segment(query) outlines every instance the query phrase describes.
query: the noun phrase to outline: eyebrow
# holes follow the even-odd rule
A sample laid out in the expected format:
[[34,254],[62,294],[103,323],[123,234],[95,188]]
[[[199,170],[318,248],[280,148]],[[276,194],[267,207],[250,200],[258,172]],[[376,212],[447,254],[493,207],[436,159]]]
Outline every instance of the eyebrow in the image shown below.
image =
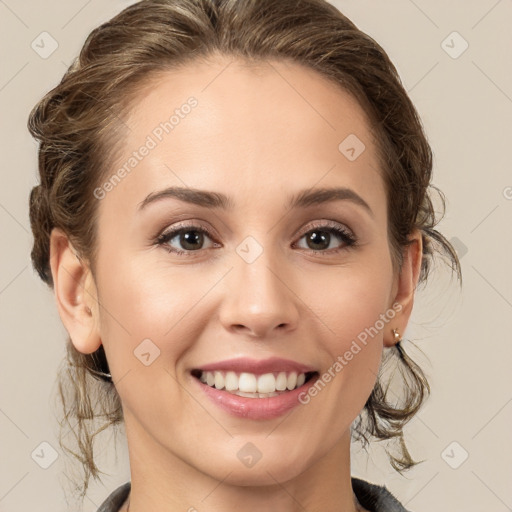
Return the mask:
[[[232,198],[222,193],[196,189],[181,187],[170,187],[160,191],[151,193],[138,205],[139,212],[150,204],[164,199],[171,198],[199,206],[217,209],[232,210],[235,204]],[[301,191],[290,198],[286,206],[287,209],[302,208],[307,208],[311,206],[341,200],[346,200],[361,206],[374,218],[374,214],[367,202],[353,190],[345,187],[330,188],[306,189]]]

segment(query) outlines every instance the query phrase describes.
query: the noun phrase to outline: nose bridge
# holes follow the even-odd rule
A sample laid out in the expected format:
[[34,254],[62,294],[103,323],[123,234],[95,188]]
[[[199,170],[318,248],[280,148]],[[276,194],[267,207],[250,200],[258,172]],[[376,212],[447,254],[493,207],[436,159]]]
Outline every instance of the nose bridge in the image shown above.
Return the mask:
[[234,267],[229,278],[228,294],[225,298],[221,318],[226,328],[244,328],[257,336],[269,336],[274,329],[289,329],[295,326],[298,316],[297,306],[294,295],[290,289],[290,283],[286,283],[288,273],[283,271],[283,265],[286,264],[280,256],[280,252],[272,247],[265,247],[252,237],[247,237],[236,249],[237,254],[234,260]]

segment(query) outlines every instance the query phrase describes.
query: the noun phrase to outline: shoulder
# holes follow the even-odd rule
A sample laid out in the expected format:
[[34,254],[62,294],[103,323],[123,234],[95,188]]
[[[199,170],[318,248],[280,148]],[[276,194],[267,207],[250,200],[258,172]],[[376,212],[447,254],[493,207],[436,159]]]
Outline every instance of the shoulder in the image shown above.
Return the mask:
[[370,512],[409,512],[385,486],[379,486],[357,478],[352,477],[352,485],[354,493],[362,506]]
[[102,504],[99,508],[97,512],[118,512],[120,508],[126,500],[129,494],[131,487],[131,482],[129,481],[122,485],[112,492]]

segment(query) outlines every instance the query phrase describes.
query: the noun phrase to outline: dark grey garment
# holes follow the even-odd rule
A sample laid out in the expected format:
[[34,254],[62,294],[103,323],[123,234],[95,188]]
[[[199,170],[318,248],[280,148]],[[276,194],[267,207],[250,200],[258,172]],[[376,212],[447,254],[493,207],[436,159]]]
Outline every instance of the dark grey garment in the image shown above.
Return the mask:
[[352,477],[352,484],[353,490],[360,504],[367,510],[371,512],[409,512],[391,493],[385,486],[380,486]]
[[129,481],[124,484],[111,493],[107,498],[102,504],[98,510],[98,512],[118,512],[121,507],[127,499],[131,489],[131,481]]
[[[385,486],[380,486],[372,484],[363,480],[352,477],[352,485],[354,493],[361,504],[365,509],[371,512],[409,512],[390,492]],[[118,512],[128,497],[131,487],[130,481],[115,489],[99,508],[97,512]]]

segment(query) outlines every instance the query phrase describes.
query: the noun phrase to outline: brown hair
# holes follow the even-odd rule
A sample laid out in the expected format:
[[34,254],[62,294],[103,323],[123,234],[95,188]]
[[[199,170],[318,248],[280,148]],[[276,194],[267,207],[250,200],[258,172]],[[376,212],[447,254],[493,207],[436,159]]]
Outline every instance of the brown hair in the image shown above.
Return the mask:
[[[390,248],[395,271],[401,268],[403,251],[414,229],[419,229],[424,240],[420,282],[426,282],[435,252],[445,257],[461,282],[460,264],[452,246],[435,228],[438,222],[430,194],[432,188],[438,191],[442,204],[441,219],[445,209],[444,195],[432,185],[432,154],[418,115],[401,82],[396,69],[383,49],[325,0],[145,0],[128,7],[112,19],[92,31],[77,58],[57,86],[36,105],[30,115],[28,126],[31,133],[39,142],[39,169],[41,184],[33,188],[30,197],[30,217],[34,240],[31,256],[35,269],[49,286],[53,287],[49,258],[49,235],[55,226],[63,229],[83,259],[88,262],[94,274],[97,201],[92,192],[107,175],[124,129],[122,120],[140,88],[161,73],[198,59],[220,54],[249,61],[286,60],[308,66],[354,96],[367,114],[377,141],[381,166],[387,192]],[[85,478],[82,495],[87,491],[90,475],[97,479],[100,472],[94,461],[93,450],[94,437],[105,428],[123,422],[121,404],[114,384],[100,375],[109,372],[103,348],[90,355],[79,354],[68,338],[66,367],[59,375],[59,390],[64,413],[61,425],[61,447],[69,451],[83,463]],[[404,381],[402,399],[398,404],[379,377],[353,429],[354,434],[367,445],[369,437],[399,440],[399,454],[389,455],[393,468],[402,471],[415,465],[403,441],[403,427],[416,413],[431,390],[422,369],[402,350],[391,351]],[[69,450],[63,442],[64,425],[70,427],[79,445],[79,454]],[[90,427],[96,419],[101,422],[97,430]]]

